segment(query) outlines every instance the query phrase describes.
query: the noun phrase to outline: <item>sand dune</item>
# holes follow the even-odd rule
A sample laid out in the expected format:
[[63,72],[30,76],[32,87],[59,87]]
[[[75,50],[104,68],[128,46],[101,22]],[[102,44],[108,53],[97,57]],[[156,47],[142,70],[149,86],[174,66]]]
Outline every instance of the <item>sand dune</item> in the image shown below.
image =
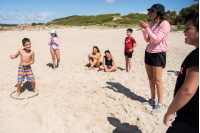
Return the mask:
[[[163,123],[163,117],[173,97],[173,92],[178,71],[182,62],[186,56],[194,47],[184,44],[184,36],[182,32],[171,32],[168,47],[166,67],[163,72],[164,94],[163,104],[164,106],[164,112],[157,114],[151,114],[152,107],[143,106],[141,102],[150,99],[150,90],[144,64],[144,54],[146,45],[142,35],[141,30],[134,29],[133,36],[138,43],[132,58],[132,74],[130,75],[122,71],[125,67],[125,62],[123,50],[124,46],[124,40],[126,36],[126,29],[92,29],[69,28],[57,30],[60,41],[60,47],[61,61],[60,66],[56,71],[52,71],[52,62],[49,47],[47,43],[50,36],[47,31],[9,31],[0,33],[1,39],[1,49],[0,64],[1,68],[0,83],[0,108],[0,133],[9,133],[13,132],[30,133],[110,133],[160,133],[164,132],[168,129]],[[30,99],[20,100],[15,100],[10,97],[11,92],[16,91],[17,74],[20,57],[11,61],[9,55],[14,54],[23,47],[21,42],[24,37],[30,38],[32,45],[32,49],[35,53],[35,62],[32,66],[36,81],[36,88],[40,92],[38,96]],[[107,48],[115,58],[118,69],[116,72],[108,73],[96,70],[84,71],[88,62],[87,55],[92,52],[92,46],[99,46],[102,55]],[[30,87],[30,82],[25,82],[24,88],[28,88],[21,95],[21,97],[32,95],[34,93],[29,91]]]

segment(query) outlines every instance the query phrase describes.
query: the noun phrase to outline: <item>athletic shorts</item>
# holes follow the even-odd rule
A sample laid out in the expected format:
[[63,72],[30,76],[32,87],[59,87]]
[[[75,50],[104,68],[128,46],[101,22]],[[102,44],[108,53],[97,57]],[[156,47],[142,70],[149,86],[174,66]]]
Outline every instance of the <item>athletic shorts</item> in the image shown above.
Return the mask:
[[199,128],[195,126],[190,125],[180,120],[177,120],[177,117],[174,122],[173,122],[171,127],[169,127],[166,133],[199,133]]
[[164,69],[165,68],[166,62],[166,52],[152,53],[148,53],[146,50],[145,52],[145,62],[147,65],[161,67],[161,65]]
[[129,58],[132,58],[132,54],[134,53],[125,53],[123,54]]
[[23,82],[26,76],[27,81],[34,81],[35,80],[33,72],[31,66],[25,66],[27,67],[19,65],[18,72],[18,82]]

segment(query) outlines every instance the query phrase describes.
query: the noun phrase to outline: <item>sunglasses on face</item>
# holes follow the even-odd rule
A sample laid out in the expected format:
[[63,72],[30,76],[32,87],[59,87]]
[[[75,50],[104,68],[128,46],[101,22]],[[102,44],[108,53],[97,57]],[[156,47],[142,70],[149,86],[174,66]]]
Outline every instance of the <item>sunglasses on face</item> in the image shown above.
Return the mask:
[[149,14],[155,12],[152,10],[153,9],[149,10]]

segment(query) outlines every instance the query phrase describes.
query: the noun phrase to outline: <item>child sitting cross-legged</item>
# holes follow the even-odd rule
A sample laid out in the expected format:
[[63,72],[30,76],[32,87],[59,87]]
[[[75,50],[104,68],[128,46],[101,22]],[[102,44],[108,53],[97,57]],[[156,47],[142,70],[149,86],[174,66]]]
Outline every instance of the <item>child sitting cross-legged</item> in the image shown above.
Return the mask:
[[107,50],[105,51],[105,55],[103,59],[103,66],[102,64],[99,68],[101,69],[99,70],[104,70],[106,72],[110,72],[118,70],[117,69],[114,57],[110,55],[112,54],[109,52],[111,51]]

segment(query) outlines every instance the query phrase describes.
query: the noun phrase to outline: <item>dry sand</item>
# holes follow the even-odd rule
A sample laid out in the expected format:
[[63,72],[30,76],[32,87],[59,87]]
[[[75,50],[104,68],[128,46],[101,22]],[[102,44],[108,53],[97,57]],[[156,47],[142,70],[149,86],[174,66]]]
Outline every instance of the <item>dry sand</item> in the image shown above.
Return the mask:
[[[126,36],[126,29],[91,29],[69,28],[57,30],[60,41],[60,49],[61,59],[60,66],[56,71],[52,71],[52,61],[48,44],[47,44],[50,36],[47,31],[9,31],[0,33],[1,42],[0,71],[1,69],[0,82],[0,133],[63,133],[146,133],[163,133],[168,129],[163,123],[163,117],[173,97],[173,92],[178,72],[183,59],[195,48],[184,43],[184,36],[182,32],[171,32],[168,47],[166,67],[163,72],[164,96],[163,102],[164,108],[164,112],[157,114],[151,114],[152,107],[148,106],[143,106],[141,102],[150,98],[150,92],[148,80],[145,69],[144,58],[146,43],[143,39],[141,30],[134,29],[133,36],[138,42],[138,44],[133,55],[132,62],[132,74],[130,75],[122,71],[125,67],[125,62],[123,50],[124,46],[124,40]],[[36,81],[36,87],[40,92],[38,96],[30,99],[21,100],[11,99],[10,93],[16,90],[17,76],[18,67],[20,58],[11,60],[9,56],[16,53],[22,46],[21,40],[25,37],[30,38],[32,45],[32,49],[35,53],[35,62],[32,66]],[[118,69],[116,72],[108,73],[96,70],[84,71],[88,61],[87,55],[92,52],[92,46],[98,46],[103,54],[105,50],[109,49],[115,58]],[[25,90],[21,97],[32,95],[34,93]],[[30,89],[27,81],[24,87]]]

